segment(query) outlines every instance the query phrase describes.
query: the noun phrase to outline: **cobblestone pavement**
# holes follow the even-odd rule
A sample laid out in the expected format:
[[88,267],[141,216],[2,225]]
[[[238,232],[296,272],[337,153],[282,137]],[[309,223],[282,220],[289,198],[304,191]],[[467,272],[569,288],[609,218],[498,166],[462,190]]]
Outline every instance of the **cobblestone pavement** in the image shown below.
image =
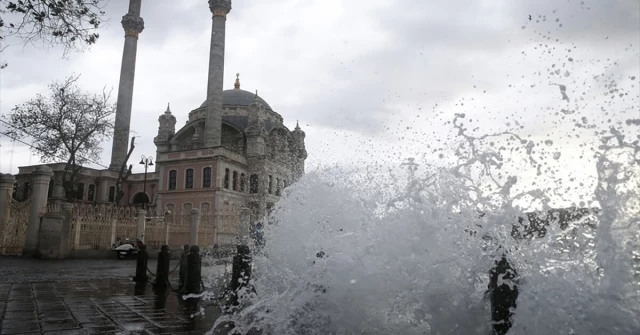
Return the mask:
[[[210,330],[220,311],[215,303],[201,299],[185,299],[171,291],[157,295],[150,284],[136,285],[130,280],[134,271],[135,261],[101,260],[78,260],[48,261],[17,257],[0,257],[0,334],[50,334],[203,334]],[[219,269],[203,269],[203,274],[221,271]],[[150,261],[149,268],[155,271],[155,261]],[[174,273],[172,282],[177,281]]]

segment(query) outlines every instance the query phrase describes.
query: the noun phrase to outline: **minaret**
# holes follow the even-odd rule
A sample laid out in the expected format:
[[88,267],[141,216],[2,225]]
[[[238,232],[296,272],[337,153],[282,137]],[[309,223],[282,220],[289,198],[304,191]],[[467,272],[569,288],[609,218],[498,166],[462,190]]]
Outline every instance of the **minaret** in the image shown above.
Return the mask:
[[231,0],[209,0],[209,7],[212,13],[212,30],[209,65],[207,95],[207,105],[204,135],[205,141],[204,146],[208,148],[220,146],[221,142],[222,111],[223,99],[224,52],[225,47],[226,15],[231,11]]
[[144,21],[140,16],[141,4],[141,0],[130,0],[128,13],[124,15],[121,22],[125,32],[125,39],[118,92],[111,160],[109,168],[115,170],[119,170],[126,157],[128,149],[133,92],[138,37],[139,33],[143,31],[144,27]]

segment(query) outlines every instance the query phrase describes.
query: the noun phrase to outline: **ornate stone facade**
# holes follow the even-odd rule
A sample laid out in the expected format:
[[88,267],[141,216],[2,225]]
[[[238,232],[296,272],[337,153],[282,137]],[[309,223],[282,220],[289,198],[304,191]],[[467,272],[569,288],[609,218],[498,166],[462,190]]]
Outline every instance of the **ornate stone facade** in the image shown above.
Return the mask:
[[175,118],[169,109],[159,117],[158,135],[154,140],[157,147],[156,172],[159,176],[158,205],[169,210],[196,208],[218,210],[227,207],[245,206],[251,208],[255,217],[260,216],[278,200],[284,188],[299,179],[304,173],[304,163],[307,156],[305,145],[305,134],[298,125],[292,132],[284,125],[282,116],[276,112],[258,95],[241,89],[237,78],[234,89],[223,91],[223,106],[221,118],[221,145],[213,148],[205,147],[200,133],[206,126],[208,109],[205,102],[189,113],[186,124],[175,132]]

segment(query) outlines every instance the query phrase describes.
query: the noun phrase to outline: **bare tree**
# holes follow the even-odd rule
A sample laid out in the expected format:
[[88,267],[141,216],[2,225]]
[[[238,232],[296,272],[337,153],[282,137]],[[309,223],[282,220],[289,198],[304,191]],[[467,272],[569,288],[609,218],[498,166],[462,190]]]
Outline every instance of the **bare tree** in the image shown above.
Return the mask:
[[35,98],[13,108],[8,120],[12,127],[9,131],[10,135],[30,138],[33,142],[33,148],[41,157],[42,162],[67,161],[63,176],[63,184],[67,201],[73,201],[76,197],[76,190],[79,173],[85,163],[98,161],[102,150],[102,142],[111,136],[115,106],[109,103],[110,93],[105,90],[100,94],[92,94],[81,91],[77,84],[78,76],[72,76],[60,82],[55,82],[49,85],[51,95],[47,97],[38,94]]
[[[105,17],[104,7],[107,0],[0,0],[0,53],[11,44],[6,39],[13,37],[17,39],[16,44],[32,44],[39,42],[50,45],[63,45],[65,56],[72,50],[82,50],[97,42],[99,35],[97,31],[101,26]],[[2,63],[0,67],[5,68],[7,63]]]

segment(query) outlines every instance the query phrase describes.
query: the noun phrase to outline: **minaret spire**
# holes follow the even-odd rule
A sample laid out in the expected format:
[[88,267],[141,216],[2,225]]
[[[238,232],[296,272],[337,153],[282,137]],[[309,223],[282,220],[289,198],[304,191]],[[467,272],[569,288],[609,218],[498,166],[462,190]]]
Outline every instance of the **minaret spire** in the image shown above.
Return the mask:
[[110,169],[119,170],[127,155],[129,139],[132,104],[137,48],[138,37],[144,28],[144,20],[140,17],[141,5],[141,0],[130,0],[128,13],[124,15],[121,22],[125,33],[125,39],[118,92],[115,122],[111,158]]
[[231,0],[208,0],[209,6],[212,13],[212,30],[210,52],[207,95],[207,109],[205,122],[204,141],[204,146],[208,148],[220,146],[221,142],[222,112],[223,99],[224,69],[224,57],[226,26],[226,15],[231,11]]

